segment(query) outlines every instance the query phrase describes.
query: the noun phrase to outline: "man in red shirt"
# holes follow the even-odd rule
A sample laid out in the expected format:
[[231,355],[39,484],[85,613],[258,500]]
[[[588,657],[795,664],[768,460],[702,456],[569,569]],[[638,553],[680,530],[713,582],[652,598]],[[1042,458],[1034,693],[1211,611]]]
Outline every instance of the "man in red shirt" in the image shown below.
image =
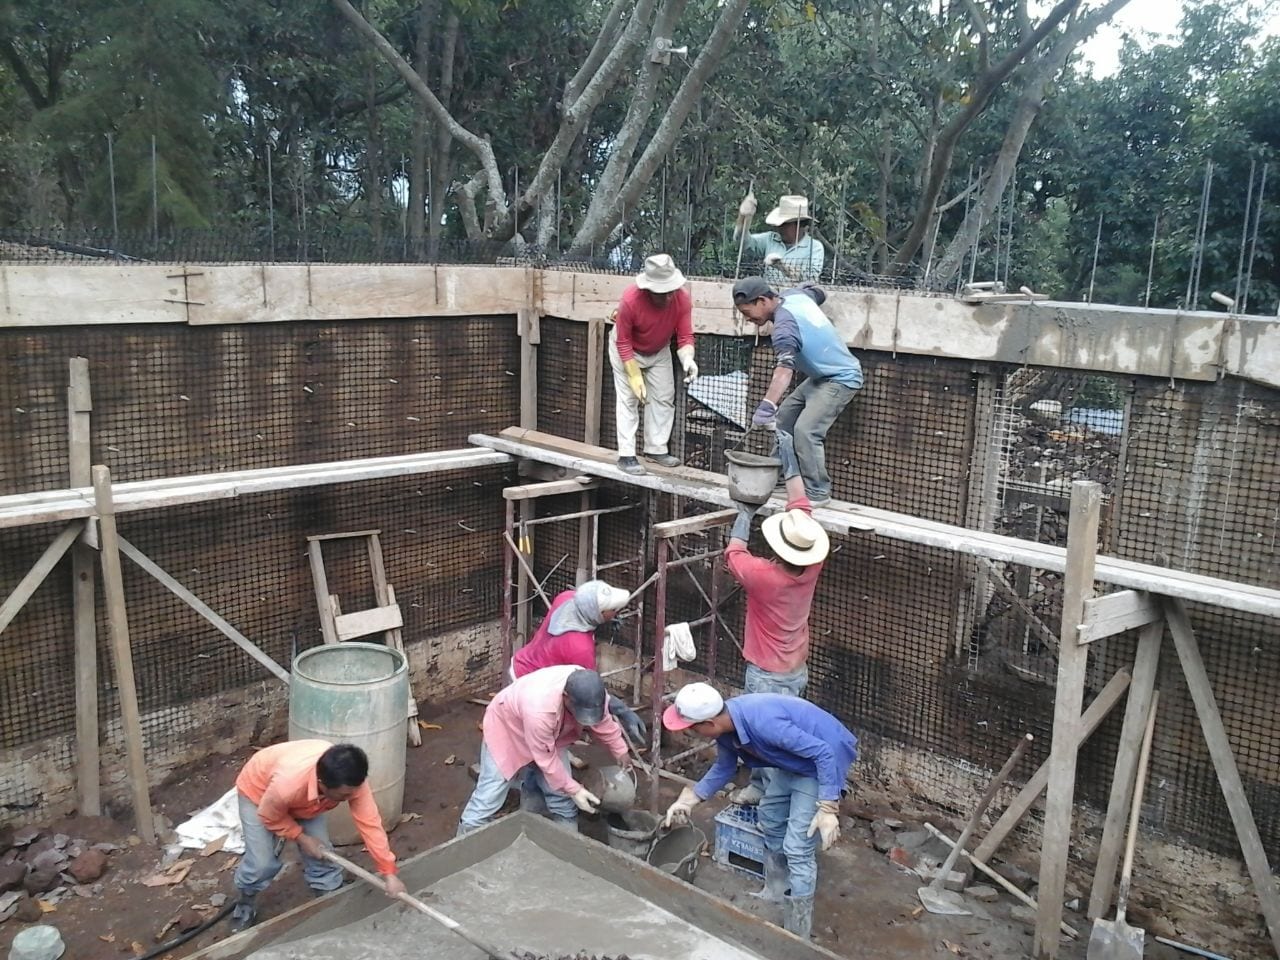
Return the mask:
[[260,750],[251,757],[235,781],[246,851],[233,876],[240,897],[232,913],[232,930],[238,932],[257,920],[256,895],[266,888],[281,868],[279,849],[287,839],[297,842],[302,857],[305,879],[317,896],[338,888],[342,882],[341,868],[323,856],[330,847],[325,814],[342,802],[348,802],[353,819],[378,872],[383,875],[388,896],[394,897],[406,890],[397,875],[397,868],[368,779],[368,760],[363,750],[351,744],[334,745],[320,739],[284,742]]
[[[802,695],[808,680],[807,660],[810,639],[808,621],[816,586],[830,545],[826,531],[813,519],[790,434],[778,431],[778,444],[788,498],[787,509],[762,521],[762,533],[774,556],[758,558],[748,550],[752,519],[759,506],[737,503],[739,511],[724,556],[729,573],[742,584],[747,600],[744,636],[744,656],[747,661],[744,683],[746,692]],[[767,788],[767,772],[756,768],[747,787],[734,792],[730,799],[735,803],[758,804]]]
[[686,281],[668,254],[654,254],[646,259],[643,271],[623,294],[614,313],[615,325],[610,335],[609,355],[614,377],[616,400],[616,427],[620,468],[630,474],[645,473],[636,456],[636,432],[639,425],[639,404],[645,404],[643,457],[668,468],[680,465],[680,460],[667,449],[673,427],[675,387],[670,345],[674,338],[687,385],[697,377],[690,293],[683,289]]

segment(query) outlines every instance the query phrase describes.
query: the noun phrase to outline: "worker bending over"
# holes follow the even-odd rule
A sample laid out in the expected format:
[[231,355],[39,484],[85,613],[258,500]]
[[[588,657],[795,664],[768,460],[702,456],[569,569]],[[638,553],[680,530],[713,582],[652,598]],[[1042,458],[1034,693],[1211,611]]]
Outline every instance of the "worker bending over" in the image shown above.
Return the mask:
[[757,210],[757,199],[750,191],[740,204],[734,235],[735,242],[739,241],[743,231],[748,231],[741,243],[742,252],[763,258],[765,279],[783,289],[804,281],[820,279],[826,253],[821,242],[807,233],[812,221],[806,196],[788,195],[780,197],[777,206],[766,215],[766,224],[777,229],[756,233],[749,232],[750,223]]
[[[827,297],[820,287],[807,283],[779,294],[762,277],[748,277],[736,282],[731,293],[735,306],[744,317],[758,326],[773,322],[772,342],[776,363],[768,388],[752,419],[752,425],[771,427],[791,435],[805,491],[813,506],[822,506],[831,498],[831,479],[826,468],[824,444],[827,432],[863,384],[863,370],[820,307]],[[783,399],[797,371],[808,378]]]
[[246,849],[233,875],[239,898],[232,912],[232,931],[241,931],[257,921],[256,895],[266,888],[282,867],[278,851],[286,840],[296,841],[303,860],[305,881],[318,896],[338,888],[342,883],[342,869],[325,858],[325,851],[331,849],[325,814],[345,800],[364,844],[386,884],[386,895],[393,897],[405,892],[368,780],[368,760],[363,750],[351,744],[334,745],[324,740],[300,740],[277,744],[260,750],[251,757],[236,779],[238,805]]
[[571,664],[542,668],[516,680],[497,694],[485,710],[479,776],[473,792],[460,817],[458,837],[489,823],[505,802],[510,788],[532,767],[553,823],[577,831],[577,811],[596,812],[600,799],[571,777],[567,747],[579,738],[584,728],[589,729],[605,744],[618,764],[628,770],[631,764],[620,726],[606,711],[606,689],[599,674]]
[[615,324],[609,338],[609,357],[614,376],[616,403],[616,430],[619,468],[632,475],[646,472],[636,457],[636,432],[639,425],[639,404],[645,403],[643,457],[664,467],[680,466],[681,460],[668,451],[674,420],[675,385],[670,346],[674,339],[687,384],[697,378],[690,294],[683,288],[687,280],[668,255],[660,252],[647,258],[642,271],[624,292],[613,315]]
[[685,787],[666,813],[665,825],[687,819],[693,807],[712,796],[732,778],[740,761],[750,767],[775,767],[758,810],[758,824],[763,833],[766,851],[764,898],[783,901],[783,926],[791,933],[807,939],[811,931],[817,878],[816,852],[819,841],[825,851],[839,838],[838,804],[850,765],[856,757],[856,737],[830,713],[801,698],[774,694],[747,694],[726,700],[706,682],[684,686],[662,717],[667,730],[691,729],[698,735],[716,740],[718,753],[715,763],[693,787]]
[[[745,692],[802,696],[808,681],[807,659],[810,645],[809,618],[817,583],[830,546],[826,531],[812,518],[790,435],[778,432],[778,447],[788,495],[787,509],[764,519],[761,528],[771,556],[756,556],[748,550],[752,520],[759,506],[735,501],[739,512],[723,557],[728,571],[744,587],[746,606],[743,654],[747,662],[744,681]],[[749,783],[730,797],[735,803],[757,804],[764,794],[769,772],[761,767],[753,770]]]

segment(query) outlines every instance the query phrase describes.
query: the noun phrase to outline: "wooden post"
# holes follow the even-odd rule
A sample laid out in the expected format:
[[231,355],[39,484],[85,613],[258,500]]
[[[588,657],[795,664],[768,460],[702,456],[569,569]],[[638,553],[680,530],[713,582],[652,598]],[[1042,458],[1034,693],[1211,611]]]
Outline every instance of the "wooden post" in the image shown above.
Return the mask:
[[[584,443],[599,446],[603,382],[603,351],[605,324],[601,318],[592,318],[587,324],[587,362],[584,404]],[[591,578],[594,544],[593,532],[596,528],[597,519],[584,517],[579,522],[578,566],[575,581],[579,585]],[[585,511],[591,507],[592,498],[590,494],[583,492],[580,502],[580,509]]]
[[[520,425],[527,429],[537,429],[538,417],[538,402],[537,347],[540,342],[540,327],[539,316],[532,303],[519,311],[518,326],[521,341],[520,406]],[[522,568],[516,573],[517,595],[515,616],[516,622],[516,634],[521,644],[528,642],[530,634],[529,586]],[[521,550],[533,562],[533,536],[523,522],[534,518],[533,502],[527,500],[520,503],[520,519],[522,523],[517,541]],[[532,302],[533,293],[531,281],[530,296]]]
[[1072,488],[1061,625],[1059,634],[1058,669],[1039,881],[1038,914],[1033,949],[1035,958],[1057,958],[1072,821],[1079,738],[1078,733],[1085,685],[1088,647],[1079,640],[1079,627],[1083,620],[1085,600],[1093,594],[1102,487],[1094,481],[1073,481]]
[[[73,630],[75,649],[77,778],[78,809],[82,815],[96,816],[101,814],[100,791],[99,697],[97,660],[95,557],[93,548],[81,541],[71,547],[73,612]],[[72,489],[92,486],[91,459],[91,419],[92,401],[88,361],[80,356],[69,360],[68,408],[69,479]]]
[[92,467],[92,479],[100,530],[100,554],[114,672],[119,699],[138,834],[145,842],[154,843],[156,839],[152,810],[150,804],[144,748],[133,666],[109,468],[103,465]]
[[1092,920],[1101,917],[1109,911],[1136,776],[1137,760],[1141,750],[1154,692],[1165,623],[1161,620],[1142,628],[1118,747],[1105,823],[1099,849],[1087,914]]
[[[504,541],[503,558],[503,580],[502,631],[501,639],[502,649],[502,659],[504,675],[514,652],[513,629],[514,555]],[[508,543],[514,532],[514,501],[507,500],[505,506],[505,531]]]
[[[667,586],[669,539],[659,538],[656,547],[656,565],[657,581],[655,589],[654,624],[654,662],[651,685],[651,752],[649,761],[655,773],[662,770],[661,742],[662,732],[662,716],[664,708],[665,674],[663,659]],[[649,810],[657,815],[659,806],[659,776],[650,776]]]
[[1167,596],[1163,600],[1168,622],[1186,681],[1194,703],[1206,741],[1259,903],[1276,953],[1280,957],[1280,898],[1225,729],[1184,602]]

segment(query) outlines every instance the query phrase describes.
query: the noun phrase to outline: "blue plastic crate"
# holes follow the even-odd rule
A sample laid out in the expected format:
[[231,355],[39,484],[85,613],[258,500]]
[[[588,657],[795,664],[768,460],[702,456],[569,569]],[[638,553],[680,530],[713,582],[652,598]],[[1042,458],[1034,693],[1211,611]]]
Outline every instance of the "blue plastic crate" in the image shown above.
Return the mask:
[[713,859],[720,865],[762,878],[765,854],[764,837],[758,825],[756,807],[729,803],[715,817],[715,839]]

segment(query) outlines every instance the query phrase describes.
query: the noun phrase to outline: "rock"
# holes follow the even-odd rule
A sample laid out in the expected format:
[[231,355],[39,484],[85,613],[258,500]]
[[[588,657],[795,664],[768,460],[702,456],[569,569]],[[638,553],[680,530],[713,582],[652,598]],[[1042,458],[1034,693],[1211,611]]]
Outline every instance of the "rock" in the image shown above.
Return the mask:
[[33,895],[48,892],[61,883],[60,870],[56,869],[33,869],[26,876],[23,882],[24,890]]
[[968,897],[977,901],[986,903],[995,902],[999,899],[999,892],[995,887],[984,884],[978,884],[972,886],[966,887],[963,892]]
[[204,917],[192,908],[188,907],[181,912],[178,916],[175,923],[177,930],[182,934],[194,929],[204,922]]
[[35,923],[40,921],[43,917],[43,912],[36,900],[28,896],[18,902],[15,911],[13,915],[15,919],[25,923]]
[[27,872],[27,867],[25,863],[18,861],[0,864],[0,893],[21,888]]
[[209,897],[209,901],[210,905],[216,908],[221,908],[225,903],[227,899],[227,895],[223,893],[216,893]]
[[53,844],[55,849],[62,850],[66,848],[71,839],[68,835],[59,833],[54,835],[52,838]]
[[27,861],[32,870],[38,871],[53,870],[60,872],[67,865],[67,857],[62,851],[55,849],[47,849],[32,857],[28,857]]
[[88,884],[98,879],[106,871],[108,860],[106,853],[95,849],[89,849],[78,856],[68,864],[67,870],[79,884]]
[[904,821],[894,818],[887,818],[882,822],[892,830],[901,830],[904,826]]
[[871,824],[872,845],[878,852],[887,853],[897,844],[897,839],[893,830],[882,820],[877,820]]
[[1027,891],[1035,884],[1035,879],[1031,874],[1011,863],[1001,862],[1002,863],[991,864],[993,871],[1023,891]]
[[24,847],[29,845],[40,837],[41,832],[38,827],[29,826],[16,830],[12,837],[12,845],[18,847]]
[[946,843],[936,838],[926,830],[921,829],[898,833],[896,838],[898,845],[920,856],[928,857],[940,862],[946,859],[951,849]]
[[1011,918],[1016,922],[1019,922],[1028,927],[1034,929],[1037,923],[1038,914],[1037,911],[1027,906],[1019,904],[1012,907],[1010,913]]
[[[942,882],[942,888],[951,891],[960,892],[966,887],[967,879],[962,872],[953,870],[948,872]],[[926,871],[923,875],[927,882],[932,883],[940,874],[940,868],[935,868]]]
[[0,826],[0,854],[5,853],[13,847],[13,843],[14,831],[12,827],[6,826]]
[[29,845],[26,850],[25,857],[28,863],[33,863],[34,859],[44,852],[56,850],[52,837],[42,837]]
[[914,869],[917,861],[915,854],[908,850],[900,846],[894,846],[888,853],[888,858],[893,862],[905,868],[910,870]]

